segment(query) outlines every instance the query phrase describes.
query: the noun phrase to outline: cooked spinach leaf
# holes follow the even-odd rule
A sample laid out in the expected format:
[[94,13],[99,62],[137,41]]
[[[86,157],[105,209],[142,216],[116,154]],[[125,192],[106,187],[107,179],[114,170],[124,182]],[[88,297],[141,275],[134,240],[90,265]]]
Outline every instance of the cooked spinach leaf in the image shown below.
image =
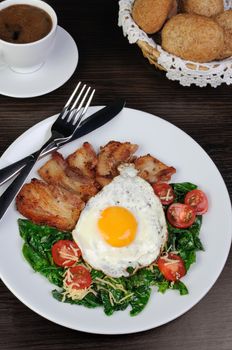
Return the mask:
[[180,256],[181,256],[185,263],[186,270],[188,271],[191,265],[196,262],[196,252],[195,250],[183,251],[185,250],[181,251],[180,252]]
[[44,258],[35,250],[29,245],[26,243],[24,243],[22,251],[25,258],[36,272],[38,272],[45,276],[50,282],[60,287],[63,285],[63,275],[64,271],[63,268],[55,266],[50,264],[49,260],[48,260]]
[[195,221],[193,225],[186,229],[179,229],[172,226],[171,224],[167,223],[168,229],[168,239],[167,246],[168,250],[173,251],[178,251],[185,263],[187,271],[193,262],[194,263],[196,259],[196,251],[204,250],[203,246],[200,240],[199,235],[202,223],[202,216],[197,216]]
[[157,286],[158,290],[159,293],[160,291],[163,295],[170,287],[170,285],[169,281],[168,281],[164,279],[162,280],[164,281],[158,281],[154,284]]
[[100,290],[100,294],[103,305],[104,310],[105,314],[109,316],[113,314],[115,310],[116,311],[123,310],[127,308],[129,304],[129,299],[124,300],[126,301],[121,301],[121,298],[122,300],[124,294],[119,290],[110,291],[108,288],[104,290]]
[[191,183],[187,182],[182,182],[184,183],[174,183],[170,184],[172,187],[174,191],[175,197],[175,202],[182,203],[184,202],[184,199],[186,195],[188,192],[197,188],[197,186]]
[[19,219],[18,222],[20,234],[21,236],[28,244],[31,247],[44,258],[49,260],[52,264],[51,248],[56,241],[63,239],[72,239],[71,233],[63,232],[51,227],[43,225],[37,225],[28,220],[23,219]]
[[106,315],[111,315],[114,311],[123,310],[128,306],[132,296],[132,294],[128,288],[126,288],[126,279],[122,277],[120,278],[116,278],[108,277],[104,274],[104,278],[99,278],[101,279],[96,278],[93,282],[93,288],[97,291],[99,291],[100,295]]
[[181,281],[177,281],[172,285],[172,289],[179,290],[181,296],[182,295],[186,295],[188,294],[188,290],[184,283]]
[[87,294],[82,300],[74,300],[70,298],[68,298],[66,297],[63,301],[63,296],[62,292],[56,291],[58,290],[53,290],[52,293],[53,297],[58,300],[58,301],[67,303],[72,304],[82,305],[89,308],[93,308],[97,307],[102,306],[102,301],[96,296],[92,293]]
[[98,270],[92,269],[91,272],[91,276],[94,281],[96,278],[103,278],[105,276],[103,272]]
[[132,316],[135,316],[139,314],[144,308],[147,304],[150,297],[151,292],[151,288],[148,286],[144,286],[140,285],[135,291],[132,299],[130,302],[130,304],[132,308],[130,312],[131,317]]
[[100,290],[100,295],[104,310],[104,311],[107,316],[111,316],[113,314],[114,310],[114,308],[110,301],[110,296],[107,290]]
[[50,227],[46,226],[40,226],[35,224],[30,221],[23,219],[19,219],[18,222],[20,234],[25,242],[22,249],[23,254],[26,260],[27,260],[34,270],[40,273],[46,277],[52,283],[60,287],[63,285],[63,277],[64,269],[55,265],[52,258],[51,252],[51,248],[53,244],[57,241],[61,239],[71,239],[71,234],[66,232],[62,232]]
[[145,268],[140,270],[139,270],[133,275],[125,279],[127,287],[129,290],[133,290],[135,288],[142,286],[147,286],[151,285],[154,281],[154,273],[150,270]]

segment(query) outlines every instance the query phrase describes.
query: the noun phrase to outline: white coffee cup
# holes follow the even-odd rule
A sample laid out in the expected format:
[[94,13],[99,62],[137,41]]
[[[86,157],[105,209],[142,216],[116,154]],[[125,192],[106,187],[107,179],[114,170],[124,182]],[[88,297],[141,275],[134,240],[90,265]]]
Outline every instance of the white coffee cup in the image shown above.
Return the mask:
[[42,9],[50,15],[52,22],[52,28],[48,34],[41,39],[34,42],[23,44],[17,44],[4,41],[0,39],[0,62],[8,66],[14,71],[18,73],[31,73],[39,69],[43,64],[50,53],[53,47],[55,39],[57,26],[57,17],[55,11],[46,3],[42,1],[38,0],[6,0],[0,3],[0,11],[5,8],[14,5],[21,4],[25,4],[37,7]]

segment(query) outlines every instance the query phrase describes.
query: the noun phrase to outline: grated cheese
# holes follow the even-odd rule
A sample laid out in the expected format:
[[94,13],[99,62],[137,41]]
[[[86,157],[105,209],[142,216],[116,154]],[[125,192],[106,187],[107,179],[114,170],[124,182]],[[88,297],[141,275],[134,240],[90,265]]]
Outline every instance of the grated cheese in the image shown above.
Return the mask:
[[69,284],[71,285],[66,285],[65,290],[66,291],[62,293],[63,295],[62,301],[65,301],[66,297],[68,297],[72,299],[73,300],[82,300],[90,291],[90,289],[80,289],[78,290],[73,288],[73,286],[76,284]]
[[60,257],[64,259],[66,259],[63,263],[64,266],[67,263],[73,262],[74,263],[78,261],[79,261],[79,250],[78,248],[74,248],[71,244],[70,246],[70,250],[71,248],[72,252],[69,252],[64,246],[64,248],[60,250]]
[[166,194],[166,196],[160,197],[161,200],[168,201],[173,199],[173,198],[172,194],[170,197],[171,188],[170,190],[169,188]]
[[166,258],[166,260],[164,264],[167,265],[171,265],[179,262],[177,261],[179,260],[174,259]]
[[92,293],[96,296],[97,294],[94,290],[89,287],[90,288],[80,289],[79,289],[74,288],[80,286],[76,283],[73,283],[72,281],[73,275],[70,270],[71,269],[67,269],[64,273],[63,287],[65,291],[65,292],[61,293],[63,294],[62,302],[64,302],[67,296],[73,300],[82,300],[87,294],[91,292]]
[[134,295],[133,291],[132,293],[131,293],[119,300],[119,303],[121,303],[125,301],[127,299]]
[[[106,291],[109,295],[110,302],[112,306],[115,304],[120,304],[133,295],[135,294],[133,292],[127,295],[126,295],[118,301],[115,298],[111,291],[110,291],[106,288],[101,285],[97,285],[97,289]],[[103,279],[97,277],[96,280],[101,283],[111,286],[112,288],[116,290],[118,289],[122,291],[126,294],[127,292],[123,287],[122,285],[118,284],[116,286],[114,285],[110,282]],[[109,276],[108,278],[112,280]]]
[[[111,282],[104,280],[106,279],[102,279],[98,277],[95,278],[97,279],[94,279],[104,284],[106,284],[112,287],[112,288],[116,290],[117,289],[118,289],[124,292],[125,294],[126,292],[126,291],[123,287],[123,286],[119,284],[115,285],[114,286]],[[108,278],[112,280],[110,277]]]

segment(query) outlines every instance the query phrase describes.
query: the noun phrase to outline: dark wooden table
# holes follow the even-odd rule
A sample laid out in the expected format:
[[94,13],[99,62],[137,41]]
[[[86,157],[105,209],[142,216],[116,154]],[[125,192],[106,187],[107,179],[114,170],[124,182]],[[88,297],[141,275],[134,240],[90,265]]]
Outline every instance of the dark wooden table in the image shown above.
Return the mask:
[[[155,70],[143,57],[136,45],[129,45],[117,24],[118,14],[118,2],[114,0],[73,0],[59,1],[52,0],[48,1],[56,10],[60,25],[70,32],[78,45],[80,56],[78,67],[70,80],[57,90],[45,96],[29,99],[18,99],[0,96],[0,155],[23,132],[36,123],[59,111],[78,79],[92,84],[97,90],[94,104],[99,105],[107,104],[116,97],[125,97],[128,107],[139,109],[158,115],[181,128],[195,139],[206,151],[217,165],[227,185],[230,194],[232,194],[232,88],[224,85],[216,89],[208,87],[200,89],[196,87],[186,88],[166,79],[164,74]],[[223,271],[218,280],[211,290],[195,307],[178,319],[156,329],[141,333],[123,336],[106,336],[86,334],[61,327],[46,320],[29,309],[14,297],[15,296],[0,282],[0,350],[33,349],[52,349],[56,350],[73,349],[143,349],[165,349],[232,350],[232,303],[231,295],[232,287],[231,268],[231,253]],[[220,234],[220,226],[217,233]]]

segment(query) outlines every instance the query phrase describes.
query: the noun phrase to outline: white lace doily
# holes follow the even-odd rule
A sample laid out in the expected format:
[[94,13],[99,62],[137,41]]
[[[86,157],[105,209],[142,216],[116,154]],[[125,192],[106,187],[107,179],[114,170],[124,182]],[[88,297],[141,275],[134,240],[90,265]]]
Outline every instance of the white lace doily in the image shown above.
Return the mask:
[[[163,50],[160,45],[156,44],[155,41],[139,28],[133,20],[131,14],[132,6],[135,0],[119,0],[119,18],[118,25],[122,27],[124,36],[127,36],[129,43],[134,44],[139,40],[144,41],[157,50],[160,54],[156,62],[165,69],[167,78],[179,81],[182,86],[189,86],[192,84],[203,87],[209,84],[213,87],[216,87],[224,83],[228,85],[232,84],[232,57],[228,58],[228,59],[201,64],[194,62],[186,61]],[[224,0],[225,5],[225,9],[232,9],[232,0]],[[194,65],[196,69],[191,69],[187,66],[189,64]],[[200,68],[204,66],[204,71]]]

